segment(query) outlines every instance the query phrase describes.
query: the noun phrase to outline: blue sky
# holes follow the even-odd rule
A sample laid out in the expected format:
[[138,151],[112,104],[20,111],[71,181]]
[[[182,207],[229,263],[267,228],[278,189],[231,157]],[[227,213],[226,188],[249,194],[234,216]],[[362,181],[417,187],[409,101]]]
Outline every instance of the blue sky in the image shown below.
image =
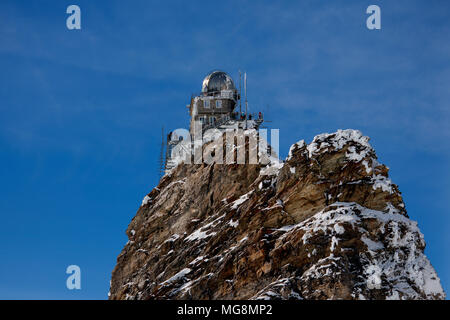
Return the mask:
[[[450,60],[449,1],[443,1],[195,1],[17,1],[1,0],[0,5],[0,299],[105,299],[109,288],[109,279],[117,257],[127,239],[124,232],[144,196],[157,184],[161,125],[171,129],[188,127],[186,106],[192,93],[200,91],[202,79],[209,70],[220,68],[236,78],[239,69],[248,71],[249,103],[252,111],[262,111],[272,120],[271,127],[280,129],[280,152],[285,157],[290,145],[300,139],[310,141],[316,134],[348,128],[358,129],[369,136],[381,162],[389,166],[392,180],[400,186],[410,217],[418,222],[427,243],[426,253],[439,275],[446,291],[450,290],[449,222]],[[382,30],[371,31],[365,27],[366,9],[371,3],[381,6]],[[82,290],[66,290],[66,267],[72,264],[80,265],[82,273]],[[66,9],[71,3],[81,6],[82,30],[69,31],[66,27]]]

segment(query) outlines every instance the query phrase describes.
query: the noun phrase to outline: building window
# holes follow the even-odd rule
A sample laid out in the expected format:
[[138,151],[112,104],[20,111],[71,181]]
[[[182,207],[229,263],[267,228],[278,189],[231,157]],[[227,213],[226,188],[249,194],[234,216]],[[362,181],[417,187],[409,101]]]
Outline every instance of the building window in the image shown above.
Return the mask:
[[216,100],[216,108],[221,108],[222,106],[222,100]]
[[210,117],[209,120],[210,124],[213,125],[215,124],[216,118],[214,117]]
[[204,100],[204,108],[210,108],[210,101],[208,100]]
[[205,118],[203,117],[199,117],[199,122],[200,120],[201,124],[204,124],[205,122]]

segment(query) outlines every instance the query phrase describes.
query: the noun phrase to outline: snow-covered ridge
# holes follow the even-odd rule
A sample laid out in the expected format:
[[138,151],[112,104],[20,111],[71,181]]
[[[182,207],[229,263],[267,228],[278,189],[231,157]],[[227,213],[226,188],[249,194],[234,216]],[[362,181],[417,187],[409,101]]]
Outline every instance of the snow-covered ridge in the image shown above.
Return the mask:
[[[367,246],[367,251],[359,253],[366,281],[361,287],[353,292],[355,298],[364,299],[368,289],[381,289],[391,292],[387,299],[422,299],[437,296],[445,297],[439,278],[422,250],[425,245],[423,234],[419,230],[416,222],[407,218],[391,205],[386,206],[386,212],[372,210],[355,203],[334,203],[310,218],[296,225],[280,228],[276,231],[285,232],[278,240],[279,245],[283,244],[286,237],[298,232],[304,233],[302,237],[303,245],[307,245],[311,239],[321,233],[329,239],[329,256],[316,262],[303,274],[302,278],[314,278],[334,275],[339,265],[339,261],[349,248],[340,245],[346,227],[359,231],[361,241]],[[364,221],[372,221],[377,220],[378,225],[376,230],[367,230]],[[309,254],[314,255],[315,251]]]
[[364,158],[369,152],[373,152],[373,148],[369,143],[369,139],[366,135],[365,137],[359,130],[348,129],[344,130],[338,130],[337,132],[329,134],[330,133],[325,133],[315,136],[313,140],[307,147],[309,154],[310,158],[319,153],[332,150],[337,151],[341,150],[346,144],[353,143],[359,145],[362,149],[358,152],[356,152],[355,149],[349,150],[347,156],[352,160],[360,160]]
[[305,146],[306,146],[306,144],[304,140],[300,140],[292,145],[291,146],[289,150],[288,156],[286,160],[290,160],[292,158],[293,152],[296,148],[301,148]]
[[349,160],[358,162],[367,157],[373,157],[374,151],[369,142],[370,138],[362,134],[359,130],[349,129],[343,130],[339,129],[337,132],[331,133],[323,133],[315,136],[310,144],[307,145],[303,139],[293,144],[290,148],[288,156],[286,160],[290,160],[295,149],[305,147],[308,152],[309,158],[312,158],[323,152],[336,151],[336,152],[342,150],[346,145],[350,145],[347,151],[346,155]]
[[[315,136],[312,142],[308,146],[302,139],[291,146],[286,161],[290,161],[295,150],[306,147],[306,151],[310,159],[315,158],[322,153],[331,152],[338,152],[347,146],[346,157],[349,162],[360,163],[364,166],[366,173],[371,176],[374,190],[381,189],[385,192],[393,193],[393,185],[390,179],[376,172],[375,168],[380,166],[374,150],[369,142],[370,138],[363,135],[359,130],[350,129],[340,130],[334,133],[324,133]],[[268,167],[277,167],[272,172],[278,173],[283,166],[283,163],[273,161]],[[291,168],[291,172],[295,173],[295,169]]]
[[286,161],[292,160],[294,150],[306,147],[309,158],[312,158],[323,152],[334,151],[339,151],[347,145],[350,145],[347,150],[346,156],[348,160],[358,162],[368,157],[373,158],[375,165],[379,165],[374,157],[375,153],[372,147],[369,143],[370,138],[362,134],[359,130],[349,129],[343,130],[339,129],[336,133],[324,133],[315,136],[310,144],[306,144],[304,140],[301,140],[291,145]]

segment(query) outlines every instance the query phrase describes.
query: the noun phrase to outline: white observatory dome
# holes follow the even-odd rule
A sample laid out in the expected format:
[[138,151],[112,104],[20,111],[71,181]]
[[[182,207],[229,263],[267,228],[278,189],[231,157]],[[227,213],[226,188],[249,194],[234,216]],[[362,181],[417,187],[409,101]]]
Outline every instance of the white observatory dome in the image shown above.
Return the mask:
[[233,81],[231,77],[226,73],[222,71],[213,71],[213,72],[206,76],[204,80],[203,79],[202,91],[203,93],[207,93],[220,91],[225,90],[235,90],[235,86]]

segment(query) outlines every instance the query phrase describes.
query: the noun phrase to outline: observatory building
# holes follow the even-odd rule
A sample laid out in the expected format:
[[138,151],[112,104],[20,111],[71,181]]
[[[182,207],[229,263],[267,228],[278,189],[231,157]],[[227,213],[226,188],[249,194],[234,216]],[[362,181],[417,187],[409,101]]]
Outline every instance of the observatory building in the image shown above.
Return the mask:
[[168,134],[165,146],[165,161],[161,160],[161,173],[166,172],[176,166],[177,161],[180,157],[180,153],[184,155],[190,151],[193,144],[194,132],[201,125],[201,134],[210,129],[216,129],[223,131],[230,129],[258,129],[263,121],[263,116],[261,112],[254,114],[248,112],[247,91],[247,77],[244,73],[244,102],[241,94],[242,84],[241,74],[239,74],[239,88],[237,88],[233,80],[227,73],[218,70],[210,73],[203,80],[201,92],[191,96],[190,104],[187,107],[191,116],[190,123],[190,136],[188,140],[177,130]]
[[[203,81],[201,93],[191,97],[191,101],[188,106],[191,118],[190,125],[191,132],[192,132],[194,123],[198,122],[202,124],[203,131],[212,128],[224,129],[231,128],[240,128],[242,129],[253,128],[257,129],[262,122],[262,114],[254,115],[247,112],[248,108],[246,99],[245,99],[243,108],[241,98],[241,79],[239,79],[239,92],[237,89],[231,77],[226,73],[222,71],[213,71],[206,76]],[[244,76],[244,94],[246,98],[246,73]],[[244,113],[242,109],[246,109]]]
[[233,118],[232,116],[240,96],[230,76],[224,72],[220,71],[214,71],[206,76],[203,82],[201,94],[191,98],[189,109],[191,117],[191,129],[195,121],[199,121],[203,127],[215,127]]

